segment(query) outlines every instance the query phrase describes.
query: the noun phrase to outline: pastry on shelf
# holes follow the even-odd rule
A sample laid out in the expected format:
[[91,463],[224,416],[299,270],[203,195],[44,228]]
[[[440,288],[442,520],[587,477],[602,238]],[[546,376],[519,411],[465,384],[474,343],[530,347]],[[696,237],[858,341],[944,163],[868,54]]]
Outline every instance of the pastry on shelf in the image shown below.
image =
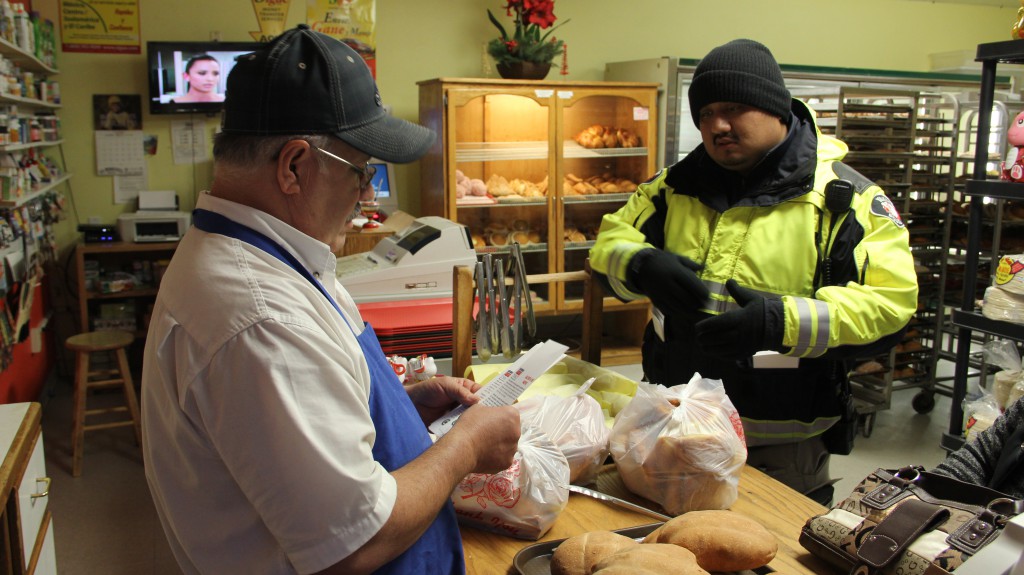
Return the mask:
[[513,242],[517,242],[521,245],[530,245],[530,235],[528,231],[513,231],[509,236],[509,240]]
[[582,181],[573,185],[573,189],[577,191],[579,194],[584,195],[595,194],[600,193],[598,189],[593,185],[586,181]]
[[495,232],[490,234],[489,238],[489,245],[501,247],[509,244],[509,234],[506,232],[503,233],[499,232]]
[[587,240],[586,236],[573,225],[567,225],[564,230],[563,235],[565,241],[570,242],[586,242]]
[[578,133],[573,139],[584,148],[596,149],[607,148],[626,148],[637,147],[641,145],[640,140],[636,133],[629,129],[609,126],[598,124],[594,124]]
[[585,148],[597,149],[606,147],[604,141],[605,126],[596,124],[583,130],[574,137],[575,141]]
[[640,146],[640,139],[632,130],[620,128],[616,130],[616,137],[619,147],[627,148],[638,147]]
[[497,174],[492,174],[486,183],[486,188],[488,193],[495,197],[507,196],[514,193],[508,180],[504,177]]
[[548,190],[548,176],[546,175],[541,181],[537,183],[537,187],[542,195],[546,195]]
[[482,233],[477,232],[473,232],[471,235],[474,249],[480,249],[486,247],[487,243]]

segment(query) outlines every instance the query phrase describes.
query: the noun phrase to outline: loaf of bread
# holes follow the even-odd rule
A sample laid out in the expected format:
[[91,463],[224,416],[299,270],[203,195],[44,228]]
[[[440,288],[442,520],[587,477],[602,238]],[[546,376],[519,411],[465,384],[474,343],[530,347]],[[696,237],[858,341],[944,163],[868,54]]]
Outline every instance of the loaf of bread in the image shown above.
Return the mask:
[[605,558],[595,564],[591,572],[595,575],[613,575],[617,573],[647,574],[656,575],[709,575],[707,571],[699,565],[694,554],[685,548],[670,544],[653,543],[629,547]]
[[552,575],[589,575],[594,565],[603,559],[628,547],[637,546],[637,542],[630,538],[610,531],[595,531],[581,534],[567,539],[556,548],[551,558],[550,568]]
[[674,518],[644,539],[644,544],[673,544],[686,548],[696,556],[697,563],[705,570],[716,572],[729,572],[756,569],[769,563],[775,557],[778,547],[777,539],[760,524],[747,516],[729,510],[704,510],[689,512]]

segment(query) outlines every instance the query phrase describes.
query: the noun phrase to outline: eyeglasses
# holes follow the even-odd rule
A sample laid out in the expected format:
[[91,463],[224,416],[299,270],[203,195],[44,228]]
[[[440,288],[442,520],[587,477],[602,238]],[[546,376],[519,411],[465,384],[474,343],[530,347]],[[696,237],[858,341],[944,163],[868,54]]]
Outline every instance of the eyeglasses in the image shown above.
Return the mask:
[[310,147],[321,152],[327,156],[343,163],[347,165],[358,173],[360,177],[359,184],[359,188],[362,189],[369,186],[377,170],[376,167],[368,164],[364,167],[361,168],[350,162],[334,154],[316,146],[312,146]]

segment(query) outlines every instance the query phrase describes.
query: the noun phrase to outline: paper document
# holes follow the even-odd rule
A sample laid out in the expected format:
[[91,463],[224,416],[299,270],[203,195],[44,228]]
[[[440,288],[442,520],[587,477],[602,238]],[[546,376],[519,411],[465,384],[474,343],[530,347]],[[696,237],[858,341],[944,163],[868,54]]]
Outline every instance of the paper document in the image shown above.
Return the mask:
[[[551,340],[536,345],[523,355],[503,372],[499,374],[477,393],[481,398],[481,404],[488,406],[505,406],[513,404],[534,380],[549,369],[563,357],[568,347]],[[468,407],[460,405],[429,425],[428,429],[438,437],[442,436],[453,427],[458,418]]]

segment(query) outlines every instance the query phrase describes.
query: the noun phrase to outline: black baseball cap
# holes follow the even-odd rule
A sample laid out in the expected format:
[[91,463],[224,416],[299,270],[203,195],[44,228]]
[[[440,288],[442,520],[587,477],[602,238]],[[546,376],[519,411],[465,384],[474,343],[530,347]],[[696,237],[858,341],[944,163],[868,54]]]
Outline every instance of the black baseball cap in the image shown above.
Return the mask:
[[372,75],[362,56],[344,43],[301,24],[285,32],[255,52],[240,56],[228,77],[222,129],[226,133],[256,135],[331,134],[372,157],[395,163],[411,162],[423,156],[434,142],[436,134],[428,128],[394,117],[387,113]]

